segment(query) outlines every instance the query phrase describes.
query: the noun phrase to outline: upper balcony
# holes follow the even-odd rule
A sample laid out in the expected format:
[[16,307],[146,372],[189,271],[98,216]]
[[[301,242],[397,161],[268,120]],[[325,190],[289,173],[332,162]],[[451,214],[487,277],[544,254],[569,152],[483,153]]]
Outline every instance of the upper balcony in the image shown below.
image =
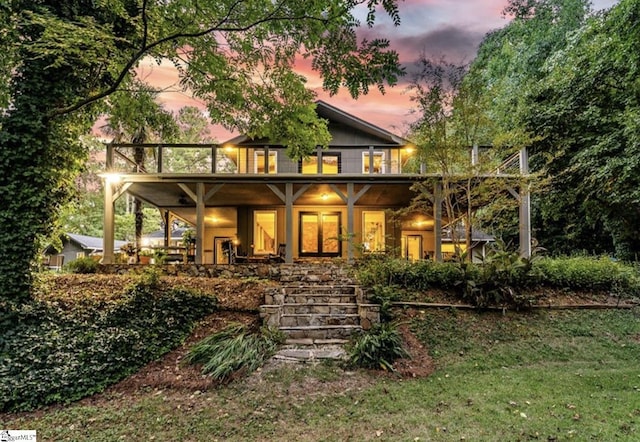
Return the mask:
[[[319,148],[309,157],[303,160],[292,160],[286,154],[286,149],[278,146],[249,146],[226,144],[149,144],[107,143],[106,171],[111,173],[173,176],[186,177],[190,176],[226,178],[241,177],[264,179],[312,176],[330,178],[343,176],[369,178],[400,177],[439,176],[437,171],[427,169],[418,157],[416,149],[412,145],[398,147],[380,146],[332,146],[328,149]],[[522,149],[491,169],[484,168],[482,175],[509,176],[528,173],[526,150]],[[469,148],[469,164],[478,164],[481,157],[478,153],[478,148]]]
[[281,176],[304,175],[416,175],[425,170],[418,160],[414,147],[359,147],[349,146],[339,147],[333,146],[328,149],[319,149],[306,159],[297,161],[287,157],[285,147],[259,146],[183,144],[119,144],[109,143],[107,147],[106,167],[109,172],[125,174],[171,174],[231,176],[238,175],[265,177],[276,175]]

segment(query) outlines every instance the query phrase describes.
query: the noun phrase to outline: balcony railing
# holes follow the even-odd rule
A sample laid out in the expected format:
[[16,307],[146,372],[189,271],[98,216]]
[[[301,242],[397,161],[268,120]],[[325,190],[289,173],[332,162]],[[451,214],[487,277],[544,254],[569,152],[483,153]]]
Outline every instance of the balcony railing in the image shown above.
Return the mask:
[[[106,169],[110,172],[120,173],[163,174],[207,174],[278,175],[293,174],[298,175],[311,174],[334,175],[340,174],[359,175],[411,175],[429,173],[412,148],[386,147],[332,147],[326,150],[320,149],[303,161],[295,161],[287,157],[285,149],[281,147],[257,146],[232,146],[213,144],[120,144],[108,143],[107,148]],[[496,174],[512,174],[523,170],[521,161],[526,161],[526,156],[521,153],[511,157],[492,172]]]
[[302,162],[287,158],[284,148],[274,147],[202,145],[180,144],[163,145],[151,144],[107,144],[107,155],[106,166],[108,171],[122,173],[167,174],[235,174],[258,175],[289,174],[412,174],[419,173],[421,169],[413,152],[407,149],[383,147],[357,148],[349,147],[324,150],[320,149]]

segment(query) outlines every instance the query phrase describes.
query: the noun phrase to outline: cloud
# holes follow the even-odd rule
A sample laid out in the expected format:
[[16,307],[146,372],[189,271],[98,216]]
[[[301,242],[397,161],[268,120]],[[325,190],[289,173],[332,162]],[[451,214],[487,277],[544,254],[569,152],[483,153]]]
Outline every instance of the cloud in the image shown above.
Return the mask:
[[402,37],[393,41],[394,48],[400,53],[402,62],[406,64],[416,61],[423,54],[430,58],[441,58],[443,55],[449,61],[453,63],[466,63],[472,60],[477,52],[478,48],[486,33],[485,31],[464,29],[453,25],[446,25],[438,28],[421,34]]

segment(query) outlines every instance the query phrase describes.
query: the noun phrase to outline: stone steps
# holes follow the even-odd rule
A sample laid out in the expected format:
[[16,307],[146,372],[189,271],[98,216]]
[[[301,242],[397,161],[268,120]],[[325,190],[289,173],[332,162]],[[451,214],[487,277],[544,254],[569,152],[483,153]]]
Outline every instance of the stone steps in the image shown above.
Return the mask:
[[330,326],[341,325],[359,325],[360,319],[358,314],[317,314],[313,313],[309,314],[300,314],[283,314],[281,317],[280,323],[282,327],[307,326],[321,326],[326,325]]
[[337,294],[310,294],[285,294],[284,299],[284,304],[354,304],[357,300],[355,294],[345,294],[341,295]]
[[283,315],[308,314],[333,315],[358,315],[358,307],[356,303],[327,303],[299,304],[295,303],[293,304],[282,304],[281,310]]
[[286,335],[288,339],[310,339],[314,340],[333,339],[349,339],[354,333],[362,330],[361,325],[322,325],[318,326],[280,326],[279,329]]
[[305,278],[298,279],[281,288],[269,291],[265,297],[266,304],[261,307],[261,312],[265,325],[275,327],[285,334],[287,346],[279,351],[276,359],[292,361],[316,361],[324,359],[343,359],[347,356],[342,348],[354,334],[368,327],[379,320],[378,307],[364,303],[362,290],[351,282],[342,285],[338,279],[320,278],[320,282],[307,282],[315,279],[312,274],[307,273]]

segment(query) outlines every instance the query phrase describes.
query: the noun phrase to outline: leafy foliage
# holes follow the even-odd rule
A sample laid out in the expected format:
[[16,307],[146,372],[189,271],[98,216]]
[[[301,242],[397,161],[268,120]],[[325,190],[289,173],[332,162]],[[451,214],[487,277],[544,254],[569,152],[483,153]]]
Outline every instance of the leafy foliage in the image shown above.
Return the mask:
[[402,342],[402,337],[398,330],[396,325],[392,323],[382,323],[376,325],[370,330],[355,337],[350,344],[349,349],[349,362],[357,367],[380,369],[387,371],[394,371],[392,363],[398,359],[408,357],[408,354],[404,348]]
[[71,273],[84,274],[96,273],[98,266],[98,262],[91,257],[82,257],[84,258],[79,258],[65,264],[63,268],[66,271]]
[[[206,102],[211,119],[257,138],[266,137],[288,146],[290,156],[300,158],[329,141],[326,123],[315,116],[312,102],[315,94],[305,88],[304,79],[291,71],[296,54],[310,59],[332,94],[344,86],[355,98],[373,86],[384,89],[385,84],[394,84],[404,72],[387,40],[358,41],[356,30],[360,24],[352,11],[359,2],[348,0],[271,1],[265,0],[194,2],[190,0],[160,1],[109,0],[34,1],[16,0],[0,6],[0,18],[8,25],[0,37],[0,167],[0,186],[5,197],[0,212],[0,309],[3,313],[29,300],[31,280],[30,266],[40,247],[39,241],[51,233],[58,210],[68,201],[74,178],[86,159],[86,151],[77,140],[91,129],[105,97],[109,97],[126,84],[141,59],[148,56],[158,61],[167,60],[180,69],[181,85]],[[379,6],[398,23],[396,0],[367,1],[369,27]]]
[[216,298],[178,289],[164,291],[158,288],[153,277],[144,276],[116,300],[95,300],[91,303],[79,302],[58,303],[35,301],[24,305],[17,313],[19,325],[4,329],[0,344],[0,411],[26,410],[53,403],[73,401],[102,390],[125,377],[173,348],[183,340],[197,320],[216,309]]
[[259,334],[251,333],[243,324],[233,324],[223,330],[204,339],[192,347],[185,359],[185,363],[196,364],[201,364],[203,373],[207,374],[220,381],[227,381],[236,373],[240,371],[246,373],[252,372],[259,367],[276,352],[277,348],[284,340],[284,336],[276,329],[263,328]]
[[536,282],[532,275],[533,264],[539,255],[533,254],[531,258],[521,257],[518,252],[508,250],[502,243],[497,243],[487,256],[483,263],[478,266],[472,266],[468,263],[462,264],[464,276],[463,287],[463,299],[478,307],[486,307],[496,305],[505,305],[518,308],[525,308],[530,306],[533,301],[532,292]]
[[562,290],[607,292],[621,298],[632,298],[640,295],[640,275],[637,268],[605,257],[567,257],[553,258],[534,253],[531,259],[523,258],[516,252],[502,246],[496,246],[482,263],[457,262],[437,263],[430,261],[411,263],[404,260],[390,259],[369,260],[360,264],[357,274],[360,283],[370,288],[370,299],[382,305],[381,313],[391,317],[389,310],[391,301],[414,300],[415,293],[435,289],[447,290],[464,301],[480,307],[502,305],[519,308],[526,308],[534,302],[536,290],[542,287]]

